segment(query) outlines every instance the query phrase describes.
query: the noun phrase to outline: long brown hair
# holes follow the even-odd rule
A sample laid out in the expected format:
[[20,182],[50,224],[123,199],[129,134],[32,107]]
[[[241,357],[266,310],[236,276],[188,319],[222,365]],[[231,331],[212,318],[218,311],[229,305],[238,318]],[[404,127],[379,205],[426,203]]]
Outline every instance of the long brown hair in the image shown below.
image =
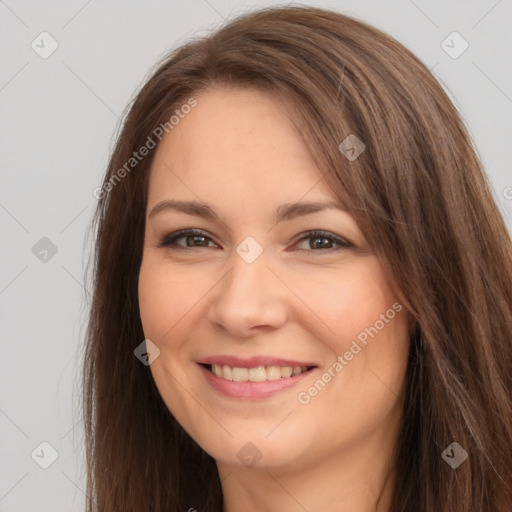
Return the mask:
[[[328,183],[353,215],[367,239],[394,277],[414,321],[404,400],[404,420],[396,450],[396,483],[391,511],[396,512],[503,512],[512,510],[512,244],[467,131],[454,106],[427,68],[401,44],[377,29],[336,12],[310,7],[282,7],[255,11],[233,20],[209,36],[195,39],[167,55],[135,97],[128,110],[108,166],[93,223],[96,241],[92,271],[93,297],[84,349],[83,404],[85,424],[88,512],[164,512],[193,509],[220,512],[223,496],[214,460],[199,447],[173,418],[160,396],[149,370],[133,354],[144,338],[138,307],[138,275],[142,254],[148,178],[154,150],[127,169],[131,156],[162,126],[168,131],[171,114],[211,86],[256,87],[279,95],[294,108],[289,111]],[[352,133],[366,145],[358,159],[347,159],[338,146]],[[455,441],[469,454],[467,460],[454,470],[441,455]]]

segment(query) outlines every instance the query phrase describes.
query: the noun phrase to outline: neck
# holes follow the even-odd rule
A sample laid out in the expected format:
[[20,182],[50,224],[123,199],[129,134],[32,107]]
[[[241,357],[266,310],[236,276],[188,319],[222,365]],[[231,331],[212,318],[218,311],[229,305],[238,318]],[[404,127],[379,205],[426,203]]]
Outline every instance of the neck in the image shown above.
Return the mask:
[[223,512],[237,512],[241,510],[245,512],[274,511],[343,512],[389,512],[395,481],[393,466],[393,445],[388,433],[373,432],[371,440],[367,438],[336,453],[324,454],[313,464],[302,467],[294,463],[290,464],[291,468],[255,466],[251,468],[227,465],[217,462],[223,493]]

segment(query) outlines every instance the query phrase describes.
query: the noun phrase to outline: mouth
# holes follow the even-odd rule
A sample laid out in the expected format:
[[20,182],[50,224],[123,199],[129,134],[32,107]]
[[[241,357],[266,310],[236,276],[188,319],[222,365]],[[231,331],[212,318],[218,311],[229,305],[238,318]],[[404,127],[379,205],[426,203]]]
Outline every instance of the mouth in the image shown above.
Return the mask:
[[259,382],[280,380],[285,379],[305,373],[313,369],[315,366],[281,366],[271,365],[267,366],[243,367],[215,364],[202,364],[206,369],[219,378],[229,381],[236,382]]
[[197,362],[208,384],[216,391],[222,395],[232,398],[247,399],[258,399],[270,397],[295,385],[319,367],[311,363],[271,358],[260,358],[242,359],[225,356],[218,356]]

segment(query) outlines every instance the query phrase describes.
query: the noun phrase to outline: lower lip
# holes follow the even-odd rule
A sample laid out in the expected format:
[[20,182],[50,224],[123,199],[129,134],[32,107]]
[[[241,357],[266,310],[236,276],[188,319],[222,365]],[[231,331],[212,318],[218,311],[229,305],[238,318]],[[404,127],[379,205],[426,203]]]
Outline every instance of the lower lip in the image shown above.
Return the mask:
[[302,378],[310,374],[314,370],[310,370],[297,375],[286,378],[282,378],[274,380],[269,380],[258,382],[245,381],[241,382],[230,381],[219,377],[214,374],[207,368],[199,364],[200,369],[208,382],[214,389],[227,396],[235,398],[248,399],[257,399],[270,397],[294,386],[302,380]]

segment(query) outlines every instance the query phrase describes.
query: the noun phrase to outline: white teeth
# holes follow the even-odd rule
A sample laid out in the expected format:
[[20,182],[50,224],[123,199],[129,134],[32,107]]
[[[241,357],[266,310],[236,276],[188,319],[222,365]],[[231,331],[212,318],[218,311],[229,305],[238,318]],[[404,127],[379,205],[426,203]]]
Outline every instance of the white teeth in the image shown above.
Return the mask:
[[291,366],[286,366],[288,367],[281,367],[281,377],[286,378],[291,377],[293,370]]
[[296,367],[288,366],[284,367],[274,366],[270,366],[266,367],[262,366],[250,368],[231,367],[227,365],[221,365],[213,364],[210,369],[216,376],[230,381],[241,382],[249,381],[254,382],[262,382],[266,380],[276,380],[282,378],[287,378],[298,375],[307,370],[307,367],[295,366]]
[[223,374],[222,376],[224,379],[232,381],[233,379],[233,373],[232,368],[226,365],[224,365],[223,368]]
[[281,378],[281,371],[280,367],[276,366],[270,366],[266,368],[267,380],[275,380]]
[[223,377],[223,370],[221,366],[215,364],[213,365],[212,366],[212,371],[215,375],[219,377]]
[[248,381],[249,379],[249,372],[248,368],[244,368],[234,367],[232,371],[233,379],[233,381],[238,382]]
[[248,374],[249,379],[248,380],[252,382],[261,382],[267,380],[267,377],[265,367],[258,367],[254,368],[250,368]]

